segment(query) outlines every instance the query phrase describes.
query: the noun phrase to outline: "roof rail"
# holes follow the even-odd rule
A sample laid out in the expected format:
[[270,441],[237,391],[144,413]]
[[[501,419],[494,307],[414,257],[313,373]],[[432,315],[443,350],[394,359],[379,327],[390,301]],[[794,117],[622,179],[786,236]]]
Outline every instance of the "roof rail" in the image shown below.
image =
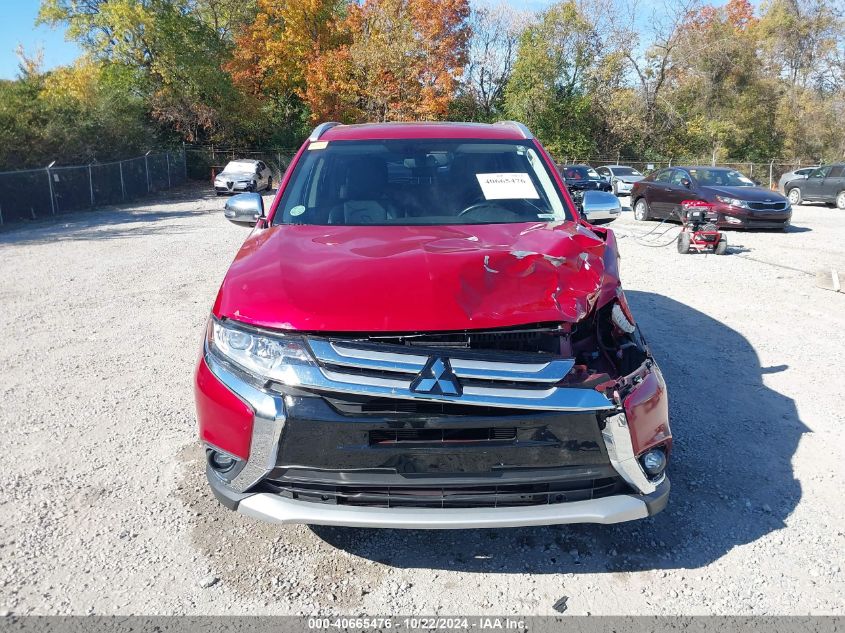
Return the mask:
[[519,122],[510,120],[503,120],[495,123],[495,125],[505,125],[514,127],[522,133],[524,139],[533,139],[534,137],[528,128],[523,124]]
[[341,124],[338,122],[325,122],[315,127],[308,139],[311,142],[317,141],[327,130]]

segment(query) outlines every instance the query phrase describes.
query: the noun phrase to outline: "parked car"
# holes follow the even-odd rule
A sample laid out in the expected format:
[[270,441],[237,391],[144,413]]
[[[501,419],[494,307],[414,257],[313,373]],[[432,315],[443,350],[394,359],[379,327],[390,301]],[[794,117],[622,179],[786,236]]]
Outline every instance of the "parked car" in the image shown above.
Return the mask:
[[214,177],[214,187],[217,195],[229,194],[249,191],[272,190],[273,182],[272,171],[263,161],[247,159],[231,160],[220,173]]
[[630,195],[634,183],[642,180],[645,176],[633,167],[616,165],[610,166],[603,166],[596,169],[596,172],[610,183],[614,195]]
[[628,307],[618,276],[619,253],[613,232],[581,221],[548,154],[523,124],[504,122],[500,124],[410,123],[317,126],[289,168],[290,175],[266,213],[260,195],[248,192],[227,201],[227,218],[254,227],[226,274],[213,307],[194,378],[199,435],[206,448],[208,481],[217,498],[230,509],[273,522],[397,528],[474,528],[590,522],[612,523],[650,516],[665,507],[670,487],[665,471],[672,444],[665,381]]
[[778,189],[782,194],[786,194],[785,184],[791,181],[806,178],[810,173],[816,169],[816,167],[805,167],[807,168],[802,168],[791,171],[784,174],[779,178]]
[[680,219],[681,203],[685,200],[701,200],[712,203],[717,217],[716,223],[719,228],[743,228],[784,229],[790,224],[792,211],[790,202],[780,194],[758,186],[756,182],[734,169],[706,166],[679,166],[661,169],[635,184],[631,194],[631,198],[635,219],[642,220],[667,218]]
[[585,165],[565,165],[560,168],[560,173],[563,177],[566,185],[570,192],[580,192],[588,190],[611,191],[612,187],[610,181],[602,177],[596,170],[589,166]]
[[790,181],[785,185],[789,201],[793,204],[800,204],[804,202],[816,202],[835,203],[837,208],[845,210],[845,163],[817,167],[804,179]]

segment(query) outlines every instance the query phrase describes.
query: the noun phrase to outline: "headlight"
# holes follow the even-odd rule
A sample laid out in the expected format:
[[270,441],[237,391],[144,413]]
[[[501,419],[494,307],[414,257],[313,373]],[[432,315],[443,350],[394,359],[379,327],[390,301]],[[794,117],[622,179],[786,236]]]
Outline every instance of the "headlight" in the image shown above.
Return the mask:
[[725,214],[724,219],[727,223],[734,224],[741,224],[743,220],[732,216],[726,215]]
[[277,334],[266,335],[238,327],[229,323],[224,324],[212,317],[209,329],[208,344],[212,353],[233,363],[250,373],[264,379],[272,379],[287,384],[296,384],[295,372],[292,371],[292,365],[315,365],[304,341],[300,337]]
[[742,208],[750,208],[748,202],[742,200],[726,197],[720,196],[716,196],[716,199],[720,202],[728,205],[737,207]]

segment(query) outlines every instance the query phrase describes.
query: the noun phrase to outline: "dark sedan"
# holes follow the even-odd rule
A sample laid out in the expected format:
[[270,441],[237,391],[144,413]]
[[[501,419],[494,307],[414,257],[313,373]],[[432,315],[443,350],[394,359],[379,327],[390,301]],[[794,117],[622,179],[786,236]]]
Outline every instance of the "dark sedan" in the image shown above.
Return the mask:
[[586,165],[565,165],[560,168],[560,172],[568,189],[572,194],[589,190],[612,191],[612,186],[609,180],[604,178],[595,170],[591,167]]
[[631,197],[635,218],[641,220],[671,218],[678,220],[681,204],[685,200],[700,200],[712,203],[718,217],[717,224],[720,228],[742,228],[785,229],[790,223],[792,211],[789,201],[780,194],[758,186],[754,181],[734,169],[706,166],[680,166],[658,170],[645,179],[634,184]]

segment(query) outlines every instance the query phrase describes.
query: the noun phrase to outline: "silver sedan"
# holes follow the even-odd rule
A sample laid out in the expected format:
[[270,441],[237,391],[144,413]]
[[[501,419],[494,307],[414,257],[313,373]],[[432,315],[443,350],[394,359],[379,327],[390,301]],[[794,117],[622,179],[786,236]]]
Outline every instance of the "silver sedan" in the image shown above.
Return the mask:
[[617,196],[629,196],[635,182],[643,179],[645,177],[637,170],[628,166],[613,165],[599,167],[596,171],[606,180],[611,183],[613,194]]

